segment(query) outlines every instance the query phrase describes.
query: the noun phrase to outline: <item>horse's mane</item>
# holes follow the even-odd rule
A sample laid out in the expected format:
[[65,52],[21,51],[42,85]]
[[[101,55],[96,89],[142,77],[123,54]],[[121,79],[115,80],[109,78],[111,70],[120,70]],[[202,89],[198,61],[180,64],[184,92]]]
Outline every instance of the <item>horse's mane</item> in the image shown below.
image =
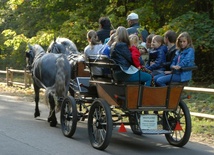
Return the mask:
[[40,45],[36,44],[33,46],[35,52],[38,54],[41,53],[45,53],[45,51]]

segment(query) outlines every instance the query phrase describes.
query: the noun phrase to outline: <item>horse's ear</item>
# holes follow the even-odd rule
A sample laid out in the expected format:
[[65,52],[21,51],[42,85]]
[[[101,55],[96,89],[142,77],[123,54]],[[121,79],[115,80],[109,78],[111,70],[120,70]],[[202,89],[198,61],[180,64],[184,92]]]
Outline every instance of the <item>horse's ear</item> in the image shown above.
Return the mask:
[[29,44],[28,43],[28,47],[31,51],[32,50],[32,46]]

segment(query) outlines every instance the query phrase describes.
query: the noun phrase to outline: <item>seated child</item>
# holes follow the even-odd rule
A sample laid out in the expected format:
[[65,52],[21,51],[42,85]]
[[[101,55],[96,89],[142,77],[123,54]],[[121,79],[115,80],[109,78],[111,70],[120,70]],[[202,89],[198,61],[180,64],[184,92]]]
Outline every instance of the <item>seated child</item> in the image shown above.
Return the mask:
[[108,41],[104,46],[99,53],[103,55],[107,55],[110,59],[111,47],[111,46],[115,40],[114,36],[115,38],[115,34],[112,34],[110,37],[110,39]]
[[[87,36],[88,44],[84,49],[84,56],[86,60],[89,56],[99,55],[99,52],[98,54],[99,50],[104,46],[101,44],[102,43],[98,41],[98,37],[96,31],[92,30],[90,30],[89,32],[88,30]],[[102,74],[102,69],[98,67],[93,67],[92,69],[92,73],[95,75],[102,75],[103,73]]]
[[152,39],[151,47],[154,49],[150,51],[149,55],[149,59],[146,65],[146,68],[150,70],[151,72],[152,70],[152,75],[154,76],[163,72],[165,69],[163,65],[166,61],[165,50],[167,50],[167,48],[163,47],[166,45],[163,45],[163,37],[159,35],[155,35]]
[[148,62],[149,56],[149,55],[145,42],[144,44],[140,43],[142,44],[138,45],[138,48],[141,56],[140,61],[143,61],[140,63],[144,65]]
[[130,49],[132,57],[133,62],[135,67],[139,69],[141,69],[143,64],[141,64],[142,59],[140,62],[141,57],[140,52],[138,48],[139,40],[138,36],[134,34],[130,34],[132,35],[129,35],[130,43],[131,45],[129,49]]

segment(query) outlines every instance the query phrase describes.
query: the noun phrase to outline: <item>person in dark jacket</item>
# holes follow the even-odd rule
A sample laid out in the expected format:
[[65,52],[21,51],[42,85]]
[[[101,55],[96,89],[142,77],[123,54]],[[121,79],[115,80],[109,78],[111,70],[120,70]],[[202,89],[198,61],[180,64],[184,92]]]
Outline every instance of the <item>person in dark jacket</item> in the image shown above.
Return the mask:
[[100,40],[103,45],[105,41],[105,39],[110,37],[111,25],[110,19],[107,17],[101,17],[99,20],[100,30],[97,31],[97,35],[99,40]]
[[167,30],[169,31],[165,32],[164,37],[164,42],[167,47],[166,58],[166,63],[164,64],[166,71],[170,71],[170,69],[171,71],[170,66],[175,55],[176,49],[177,51],[176,47],[175,43],[176,43],[177,34],[173,31],[171,30]]
[[145,83],[146,86],[151,86],[151,82],[152,78],[151,75],[145,72],[143,72],[134,66],[132,59],[131,53],[129,49],[130,45],[129,37],[126,28],[119,26],[116,31],[115,35],[115,39],[116,39],[112,46],[112,49],[111,58],[121,67],[116,70],[115,71],[114,78],[119,81],[124,82],[138,82]]

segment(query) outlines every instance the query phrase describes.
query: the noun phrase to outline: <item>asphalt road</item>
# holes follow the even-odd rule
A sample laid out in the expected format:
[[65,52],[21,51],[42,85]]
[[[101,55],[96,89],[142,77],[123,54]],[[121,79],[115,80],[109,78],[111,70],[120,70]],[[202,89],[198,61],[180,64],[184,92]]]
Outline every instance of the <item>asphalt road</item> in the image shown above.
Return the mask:
[[[78,122],[77,129],[73,137],[74,138],[67,138],[63,136],[59,124],[55,127],[50,127],[47,121],[48,109],[44,104],[40,104],[41,117],[36,119],[33,117],[34,109],[34,102],[28,102],[23,98],[11,96],[0,95],[0,155],[70,155],[139,155],[162,155],[182,155],[214,155],[214,147],[190,141],[182,148],[174,147],[168,144],[168,143],[163,135],[145,136],[140,136],[134,135],[128,128],[126,133],[119,133],[118,128],[114,128],[110,144],[105,151],[100,151],[91,147],[88,137],[87,130],[87,122]],[[57,115],[59,122],[59,112]]]

